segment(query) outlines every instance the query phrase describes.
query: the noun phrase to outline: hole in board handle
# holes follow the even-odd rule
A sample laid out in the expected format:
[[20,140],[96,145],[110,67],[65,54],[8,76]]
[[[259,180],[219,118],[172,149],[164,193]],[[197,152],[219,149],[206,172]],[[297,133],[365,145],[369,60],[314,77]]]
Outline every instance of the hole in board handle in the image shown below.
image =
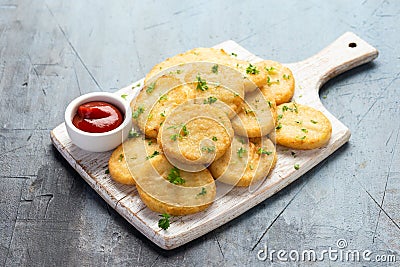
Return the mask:
[[357,47],[357,44],[353,42],[352,42],[347,45],[351,48],[353,48]]

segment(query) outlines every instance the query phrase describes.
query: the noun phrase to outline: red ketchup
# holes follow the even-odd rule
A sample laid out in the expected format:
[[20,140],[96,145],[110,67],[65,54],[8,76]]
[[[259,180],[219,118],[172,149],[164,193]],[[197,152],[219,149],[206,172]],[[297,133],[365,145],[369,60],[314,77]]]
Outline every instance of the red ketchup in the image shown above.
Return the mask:
[[121,123],[122,125],[123,117],[119,109],[113,105],[106,102],[94,101],[83,104],[79,106],[77,112],[73,118],[72,122],[74,126],[83,131],[91,133],[102,133],[110,131],[117,128]]

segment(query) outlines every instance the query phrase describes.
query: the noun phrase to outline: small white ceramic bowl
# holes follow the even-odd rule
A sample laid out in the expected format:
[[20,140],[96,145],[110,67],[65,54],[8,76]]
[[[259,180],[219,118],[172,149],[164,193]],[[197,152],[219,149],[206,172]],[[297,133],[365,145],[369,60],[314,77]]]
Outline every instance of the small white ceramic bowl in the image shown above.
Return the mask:
[[[132,123],[130,103],[121,97],[112,93],[104,92],[95,92],[83,95],[73,100],[67,107],[65,113],[65,122],[67,131],[73,143],[74,144],[82,149],[93,152],[105,152],[113,149],[125,141],[129,134],[129,132],[132,128]],[[76,113],[79,106],[90,101],[103,101],[111,104],[117,107],[123,114],[124,118],[122,124],[114,130],[102,133],[91,133],[83,131],[73,125],[72,120]]]

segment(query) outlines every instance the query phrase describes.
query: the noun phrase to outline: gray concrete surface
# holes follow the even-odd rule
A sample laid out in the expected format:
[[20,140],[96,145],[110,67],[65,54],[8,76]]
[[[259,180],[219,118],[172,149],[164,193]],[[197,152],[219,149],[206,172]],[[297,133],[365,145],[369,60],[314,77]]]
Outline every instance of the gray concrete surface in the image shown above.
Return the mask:
[[[343,262],[326,259],[322,262],[293,262],[284,264],[290,266],[398,266],[400,259],[400,118],[399,114],[400,60],[400,2],[364,0],[352,1],[212,1],[68,1],[0,0],[0,266],[223,266],[281,266],[281,261],[257,260],[257,252],[266,245],[271,249],[297,250],[312,249],[320,251],[330,246],[335,250],[337,240],[346,239],[348,249],[371,250],[373,256],[394,254],[398,263],[358,262]],[[63,121],[63,112],[69,101],[83,93],[100,90],[112,92],[143,77],[152,66],[164,58],[195,47],[214,45],[231,38],[260,57],[286,62],[298,61],[316,53],[346,31],[352,31],[379,49],[380,55],[376,62],[359,67],[328,82],[321,90],[322,101],[330,111],[352,130],[350,142],[297,181],[238,218],[190,243],[172,251],[160,250],[132,227],[97,195],[51,146],[49,131]]]

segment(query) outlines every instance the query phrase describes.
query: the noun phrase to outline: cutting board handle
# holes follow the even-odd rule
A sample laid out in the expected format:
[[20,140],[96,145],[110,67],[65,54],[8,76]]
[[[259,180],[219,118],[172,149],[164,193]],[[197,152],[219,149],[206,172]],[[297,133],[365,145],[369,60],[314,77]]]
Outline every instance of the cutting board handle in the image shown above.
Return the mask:
[[293,64],[296,71],[295,75],[296,81],[300,79],[309,88],[314,88],[318,91],[321,86],[330,79],[346,71],[375,59],[378,55],[378,50],[356,35],[351,32],[346,32],[331,44],[315,55],[303,61]]

